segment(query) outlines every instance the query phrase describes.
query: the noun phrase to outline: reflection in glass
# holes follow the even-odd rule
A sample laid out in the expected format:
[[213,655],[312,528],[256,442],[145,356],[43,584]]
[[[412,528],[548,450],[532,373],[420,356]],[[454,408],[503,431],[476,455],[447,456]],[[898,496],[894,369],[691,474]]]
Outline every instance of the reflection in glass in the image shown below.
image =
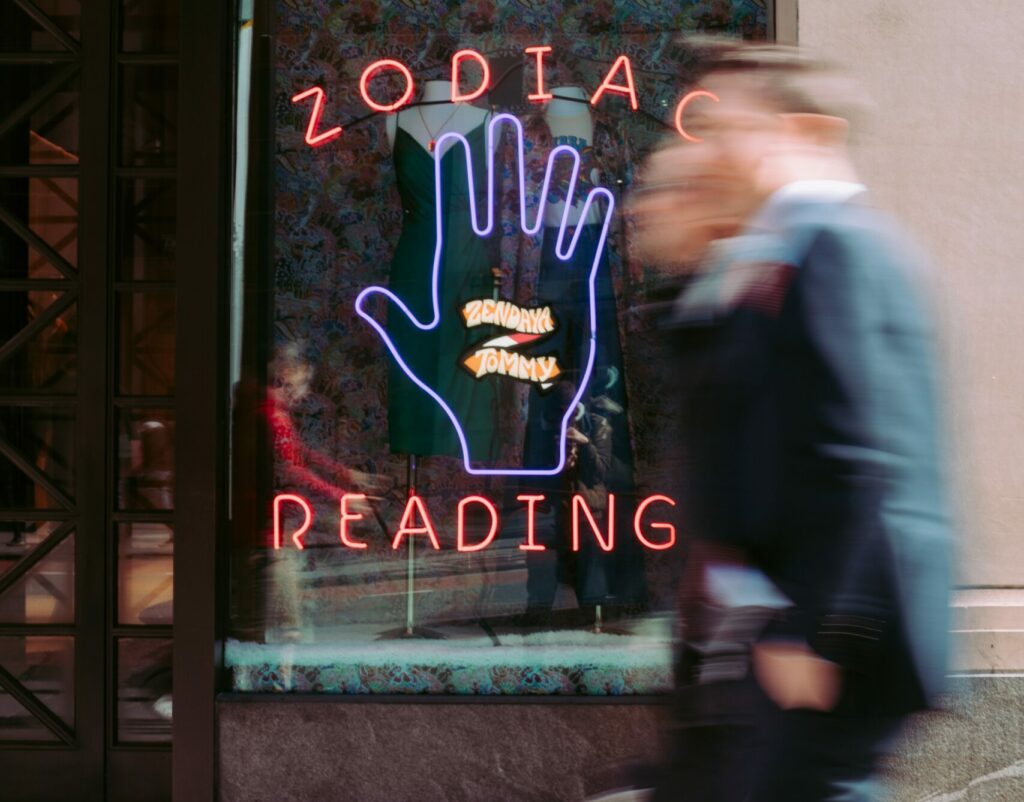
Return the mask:
[[177,65],[123,65],[121,69],[122,134],[121,162],[123,166],[174,166],[177,153]]
[[[74,728],[74,639],[70,637],[30,636],[26,637],[0,637],[0,665],[40,702],[70,727]],[[0,687],[0,741],[27,741],[50,742],[58,740],[54,733],[29,711]]]
[[41,546],[52,532],[62,525],[57,521],[0,520],[0,582],[5,574],[27,556]]
[[121,25],[121,50],[125,52],[173,52],[178,48],[179,4],[176,0],[122,0]]
[[72,408],[50,407],[9,407],[0,407],[0,505],[5,508],[22,509],[47,509],[57,507],[69,507],[73,502],[75,487],[73,470],[75,441],[75,412]]
[[[68,624],[74,622],[74,588],[75,584],[74,565],[75,544],[73,534],[68,536],[5,590],[0,593],[0,622],[22,624]],[[16,565],[8,569],[7,576],[19,569]]]
[[[14,109],[33,99],[32,109],[23,116],[10,122],[0,134],[0,164],[48,164],[67,165],[77,163],[79,148],[79,97],[78,82],[73,70],[67,63],[59,62],[50,64],[0,64],[0,78],[5,90],[5,108]],[[43,89],[49,89],[48,93],[40,94]]]
[[119,548],[118,555],[118,619],[120,624],[140,624],[151,625],[172,623],[173,581],[173,529],[166,524],[152,523],[120,524],[118,531]]
[[118,508],[131,510],[171,510],[174,505],[174,417],[173,410],[142,408],[119,411],[118,419],[118,448],[119,458],[118,481]]
[[80,0],[34,0],[34,5],[46,16],[56,32],[49,30],[29,16],[27,12],[12,2],[4,3],[0,9],[0,52],[68,52],[68,39],[78,40],[80,31]]
[[172,706],[172,640],[159,638],[120,638],[117,643],[117,742],[169,742],[171,738]]
[[77,306],[74,295],[66,292],[50,290],[20,291],[0,291],[0,343],[7,343],[17,338],[17,343],[0,362],[0,389],[35,389],[58,393],[72,392],[76,386],[78,325]]
[[119,349],[118,356],[118,385],[120,393],[127,395],[172,395],[174,390],[175,340],[175,297],[173,292],[123,292],[118,294]]
[[[46,278],[40,271],[43,267],[39,259],[49,263],[49,268],[63,269],[70,278],[74,277],[78,259],[78,178],[60,176],[44,178],[20,178],[0,179],[0,240],[5,250],[5,257],[0,268],[0,276],[8,278]],[[29,258],[29,251],[35,249],[35,258]]]
[[119,241],[119,277],[123,280],[169,280],[174,278],[176,234],[176,187],[172,181],[142,180],[123,180],[119,185],[118,237]]

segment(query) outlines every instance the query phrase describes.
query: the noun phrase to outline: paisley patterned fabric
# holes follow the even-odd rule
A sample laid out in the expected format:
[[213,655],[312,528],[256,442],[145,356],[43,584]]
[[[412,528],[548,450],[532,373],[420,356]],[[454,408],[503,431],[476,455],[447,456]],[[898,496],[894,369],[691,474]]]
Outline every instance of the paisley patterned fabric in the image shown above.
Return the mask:
[[326,666],[291,665],[285,666],[264,663],[257,666],[233,666],[231,670],[234,691],[264,693],[414,694],[488,695],[571,695],[624,696],[668,693],[673,687],[669,665],[627,671],[593,664],[541,665],[531,668],[479,668],[443,665],[394,664],[375,666],[350,664]]
[[489,644],[472,647],[460,646],[458,641],[438,646],[403,645],[355,646],[347,651],[340,644],[331,648],[308,645],[257,646],[230,641],[226,650],[235,690],[274,693],[415,694],[500,695],[588,695],[615,696],[664,693],[672,688],[668,642],[628,646],[630,637],[583,633],[596,642],[585,646],[570,641],[560,646],[522,643],[515,647],[492,648]]

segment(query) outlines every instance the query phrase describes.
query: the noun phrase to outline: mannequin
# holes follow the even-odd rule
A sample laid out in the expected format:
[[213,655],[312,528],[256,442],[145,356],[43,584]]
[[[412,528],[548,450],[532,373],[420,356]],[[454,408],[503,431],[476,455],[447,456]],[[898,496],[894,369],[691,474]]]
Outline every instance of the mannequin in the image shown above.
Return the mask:
[[[429,153],[431,140],[437,140],[443,133],[456,132],[465,135],[487,120],[489,113],[468,103],[451,104],[452,85],[450,81],[440,80],[425,81],[421,102],[434,105],[423,105],[410,109],[404,109],[396,114],[388,115],[385,121],[386,134],[393,149],[399,126],[414,138]],[[442,155],[456,143],[449,141],[443,145]]]
[[[553,146],[572,144],[578,151],[593,144],[594,136],[593,121],[590,111],[587,94],[581,87],[564,86],[553,88],[550,92],[556,97],[547,103],[545,118],[553,138]],[[581,174],[577,185],[576,200],[569,214],[569,225],[579,224],[585,193],[580,191],[582,184],[596,182],[598,177],[595,166],[588,174]],[[558,226],[561,221],[565,204],[561,201],[545,206],[545,226]],[[592,207],[585,222],[594,223],[599,221],[597,208]],[[581,165],[581,172],[587,168],[584,161]],[[575,98],[570,100],[561,98]]]
[[[561,358],[569,382],[580,380],[587,345],[568,333],[586,331],[590,313],[586,283],[599,240],[600,212],[594,205],[582,220],[584,201],[590,188],[600,181],[594,158],[594,125],[586,91],[579,87],[565,86],[550,89],[554,96],[544,113],[553,140],[551,146],[570,145],[581,153],[580,170],[567,222],[581,230],[577,250],[567,262],[556,257],[555,245],[565,210],[564,193],[569,174],[568,159],[560,159],[545,210],[541,261],[538,282],[538,303],[550,304],[561,318],[563,329],[545,340],[545,346]],[[627,496],[634,492],[633,459],[628,427],[616,302],[606,250],[594,282],[596,335],[593,374],[568,436],[575,452],[581,455],[578,467],[569,467],[561,476],[527,482],[528,490],[563,499],[567,493],[593,493],[596,502],[611,493]],[[566,550],[564,539],[566,511],[560,507],[560,512],[538,526],[538,534],[549,546],[548,553],[527,553],[527,620],[549,617],[561,576],[574,575],[577,604],[595,609],[595,623],[600,621],[601,607],[637,605],[646,600],[642,552],[623,541],[611,555],[589,547],[574,556]],[[558,448],[556,421],[561,413],[557,394],[530,393],[524,452],[525,466],[549,464]],[[615,525],[620,531],[630,524],[620,507],[615,510]]]
[[[460,422],[474,458],[486,461],[496,448],[495,382],[479,382],[459,366],[461,357],[479,337],[462,325],[455,310],[468,299],[490,297],[493,291],[491,244],[474,233],[470,221],[471,203],[483,204],[486,182],[486,123],[490,113],[466,103],[451,104],[451,82],[427,81],[423,89],[423,101],[439,103],[406,108],[385,118],[386,133],[391,143],[398,191],[403,205],[402,232],[393,255],[388,285],[420,319],[429,319],[433,309],[429,278],[433,264],[438,223],[434,179],[439,168],[442,176],[442,205],[439,224],[443,227],[438,304],[444,316],[442,324],[429,333],[416,328],[401,314],[388,315],[387,331],[414,375],[442,394]],[[388,418],[391,453],[422,456],[461,456],[461,447],[447,414],[416,387],[393,360],[389,362]],[[463,148],[453,140],[446,141],[441,152],[432,152],[432,143],[448,132],[462,133],[469,144],[476,189],[470,194]]]

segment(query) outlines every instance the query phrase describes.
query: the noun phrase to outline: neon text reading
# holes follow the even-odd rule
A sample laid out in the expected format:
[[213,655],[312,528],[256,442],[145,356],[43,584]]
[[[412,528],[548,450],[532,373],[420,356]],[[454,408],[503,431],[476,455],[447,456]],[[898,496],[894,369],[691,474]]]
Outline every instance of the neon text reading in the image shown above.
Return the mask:
[[[480,495],[463,497],[458,503],[454,543],[459,552],[474,552],[484,550],[496,540],[501,521],[501,513],[492,501]],[[616,540],[615,511],[618,500],[614,494],[608,493],[606,511],[598,513],[591,509],[583,496],[576,494],[571,497],[571,550],[580,552],[583,538],[593,537],[601,550],[609,552],[614,550]],[[291,493],[275,495],[273,503],[273,549],[287,548],[285,538],[289,537],[294,548],[304,550],[303,538],[314,522],[314,510],[305,498]],[[638,502],[633,521],[633,534],[641,545],[650,550],[667,550],[676,544],[676,527],[670,521],[653,516],[653,506],[659,503],[675,509],[676,503],[665,495],[651,495]],[[413,494],[408,500],[391,541],[391,550],[398,550],[409,536],[426,536],[435,551],[443,547],[424,498]],[[517,548],[523,551],[544,551],[548,547],[536,542],[536,519],[538,505],[543,505],[548,499],[542,494],[520,494],[515,499],[525,506],[526,538]],[[368,542],[354,540],[348,533],[347,523],[362,519],[363,515],[349,511],[349,504],[364,501],[366,497],[361,494],[343,494],[340,499],[342,518],[340,543],[347,548],[360,550],[369,548]],[[478,509],[487,520],[486,535],[471,542],[467,519],[469,509]],[[303,512],[302,520],[287,533],[282,508],[287,504],[294,504]],[[653,529],[667,533],[664,540],[653,541],[648,537]]]

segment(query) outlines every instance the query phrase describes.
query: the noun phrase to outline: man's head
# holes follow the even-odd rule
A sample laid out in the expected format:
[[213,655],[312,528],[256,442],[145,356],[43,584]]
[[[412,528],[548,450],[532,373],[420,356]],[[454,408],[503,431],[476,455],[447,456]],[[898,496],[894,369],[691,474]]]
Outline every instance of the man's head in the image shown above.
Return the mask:
[[699,82],[701,88],[714,94],[719,100],[691,104],[686,130],[703,141],[692,143],[698,151],[688,157],[705,164],[705,173],[728,183],[739,196],[732,200],[752,212],[775,190],[791,181],[809,178],[849,178],[853,174],[846,147],[849,128],[863,102],[852,81],[839,69],[795,48],[724,41],[697,45],[702,56]]
[[854,174],[845,149],[850,120],[859,101],[851,83],[838,70],[792,48],[727,41],[699,41],[695,46],[700,57],[698,86],[715,97],[700,97],[687,106],[684,123],[687,134],[697,141],[688,141],[677,135],[650,157],[644,171],[644,183],[631,208],[641,230],[641,249],[645,259],[662,264],[672,259],[685,261],[701,251],[710,240],[736,232],[776,189],[794,180],[816,178],[851,179]]

